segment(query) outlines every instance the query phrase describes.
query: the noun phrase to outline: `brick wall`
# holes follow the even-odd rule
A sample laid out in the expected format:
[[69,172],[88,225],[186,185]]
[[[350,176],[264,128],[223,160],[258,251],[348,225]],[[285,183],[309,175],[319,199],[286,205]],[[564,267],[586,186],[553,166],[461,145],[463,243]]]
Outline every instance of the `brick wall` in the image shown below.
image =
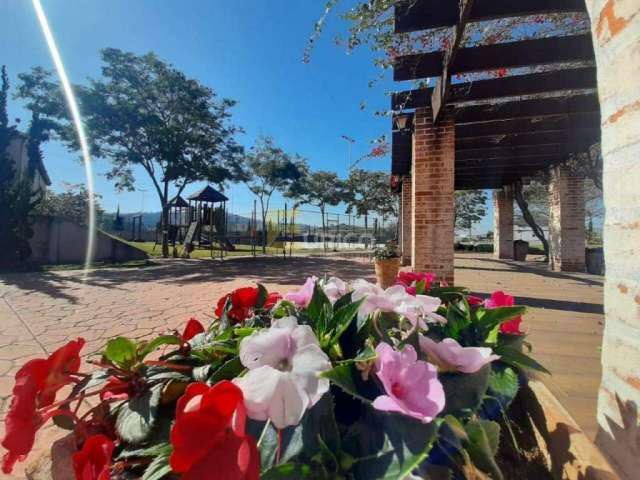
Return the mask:
[[441,278],[453,283],[454,237],[454,190],[455,132],[453,118],[448,111],[438,125],[433,125],[431,109],[427,108],[416,109],[414,124],[412,175],[412,267],[414,271],[428,271],[436,273]]
[[637,478],[640,471],[640,168],[640,50],[640,0],[587,0],[586,4],[590,14],[598,72],[598,91],[601,104],[604,201],[605,205],[604,241],[606,265],[605,294],[605,326],[602,355],[603,375],[598,404],[598,421],[601,428],[595,441],[609,456],[616,467],[629,478]]
[[550,255],[549,260],[551,268],[557,271],[566,271],[585,272],[585,211],[584,188],[584,177],[574,173],[567,167],[563,165],[551,168],[551,177],[549,187],[549,235]]
[[402,265],[411,265],[412,226],[411,228],[412,220],[411,206],[412,198],[412,180],[410,176],[404,176],[402,180],[401,207],[401,239],[402,261]]
[[513,206],[514,198],[512,188],[505,187],[501,190],[493,190],[494,239],[494,257],[504,259],[514,259],[514,247],[513,243],[514,239],[513,218],[514,211]]

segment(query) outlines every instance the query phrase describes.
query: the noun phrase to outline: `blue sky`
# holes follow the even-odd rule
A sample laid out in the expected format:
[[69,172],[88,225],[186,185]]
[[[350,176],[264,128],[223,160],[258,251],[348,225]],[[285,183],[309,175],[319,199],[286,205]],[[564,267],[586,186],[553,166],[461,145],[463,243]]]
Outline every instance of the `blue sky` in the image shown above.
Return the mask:
[[[310,64],[302,63],[303,52],[315,22],[323,12],[324,2],[319,0],[112,0],[42,0],[71,81],[78,84],[99,75],[99,48],[114,47],[138,53],[153,51],[192,77],[211,87],[221,96],[235,99],[239,104],[232,110],[234,122],[246,131],[238,140],[249,147],[257,135],[270,135],[285,149],[305,156],[313,169],[333,170],[344,177],[347,171],[347,146],[340,136],[344,134],[356,139],[352,158],[357,158],[370,150],[369,141],[389,131],[390,120],[373,116],[373,111],[386,109],[389,101],[383,92],[393,88],[389,78],[372,89],[366,84],[379,73],[372,63],[372,53],[362,48],[349,56],[332,42],[335,35],[346,31],[346,24],[333,15],[316,46]],[[0,5],[0,43],[3,47],[0,63],[6,64],[14,86],[17,74],[37,65],[53,67],[30,2],[25,0],[1,0]],[[136,192],[118,194],[102,174],[107,170],[108,162],[99,159],[95,164],[97,192],[102,195],[102,206],[112,212],[119,203],[123,212],[139,211],[144,198],[144,210],[159,210],[160,205],[152,185],[143,172],[136,175]],[[56,191],[65,183],[85,183],[84,172],[77,155],[54,142],[45,146],[45,161]],[[253,199],[243,186],[233,184],[227,190],[233,212],[241,214],[250,212]],[[388,170],[390,159],[366,160],[361,166],[370,169]],[[10,116],[22,118],[25,128],[29,117],[17,102],[10,102]],[[368,103],[365,112],[360,109],[361,101]],[[185,193],[196,190],[197,186],[190,186]]]

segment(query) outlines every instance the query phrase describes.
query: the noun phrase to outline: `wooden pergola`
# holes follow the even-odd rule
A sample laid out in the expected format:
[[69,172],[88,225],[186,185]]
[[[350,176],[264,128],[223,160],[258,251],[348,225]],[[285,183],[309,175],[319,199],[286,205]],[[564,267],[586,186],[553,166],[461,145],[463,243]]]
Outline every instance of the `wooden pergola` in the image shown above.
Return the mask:
[[[422,0],[408,0],[397,5],[395,12],[395,32],[402,33],[452,26],[453,37],[444,50],[397,57],[394,66],[394,80],[401,81],[438,77],[434,87],[395,93],[392,98],[392,108],[395,112],[392,155],[392,174],[402,176],[411,173],[412,157],[412,110],[429,107],[436,126],[446,115],[453,115],[455,126],[455,190],[499,188],[563,162],[570,154],[584,152],[600,141],[600,109],[596,91],[597,83],[595,61],[591,35],[560,36],[471,47],[461,46],[465,28],[471,22],[568,12],[586,12],[585,0]],[[452,75],[487,73],[505,69],[505,76],[458,83],[451,81]],[[524,69],[528,73],[512,75],[509,69]],[[398,116],[402,116],[406,127],[398,129]]]

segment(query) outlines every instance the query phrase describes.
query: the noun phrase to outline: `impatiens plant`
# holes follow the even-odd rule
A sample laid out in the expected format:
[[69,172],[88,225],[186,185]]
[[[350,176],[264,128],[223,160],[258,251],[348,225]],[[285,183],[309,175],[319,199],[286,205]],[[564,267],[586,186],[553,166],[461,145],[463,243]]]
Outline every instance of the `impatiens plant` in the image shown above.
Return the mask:
[[395,285],[385,290],[362,279],[349,283],[334,277],[326,279],[308,278],[299,290],[282,296],[268,292],[262,285],[242,288],[223,296],[216,304],[214,319],[208,326],[192,318],[182,328],[152,339],[138,342],[122,337],[112,338],[95,358],[88,358],[89,370],[80,371],[83,338],[73,341],[54,352],[49,358],[28,361],[18,372],[6,421],[2,470],[7,473],[33,449],[36,432],[50,420],[68,432],[77,449],[70,461],[77,480],[133,479],[335,479],[468,478],[502,478],[498,449],[502,442],[513,441],[513,435],[500,435],[509,425],[508,410],[525,378],[526,369],[545,370],[524,350],[529,347],[519,326],[525,308],[514,306],[513,298],[500,291],[485,300],[469,295],[466,289],[439,282],[432,273],[400,273]]

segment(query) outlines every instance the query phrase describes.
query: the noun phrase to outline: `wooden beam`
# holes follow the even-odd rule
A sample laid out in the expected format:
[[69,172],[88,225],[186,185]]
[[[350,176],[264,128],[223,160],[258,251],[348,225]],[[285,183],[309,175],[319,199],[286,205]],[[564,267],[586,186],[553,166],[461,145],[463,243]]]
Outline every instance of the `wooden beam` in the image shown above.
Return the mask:
[[[405,33],[420,30],[451,26],[455,24],[459,17],[459,10],[456,1],[448,0],[406,0],[396,4],[395,11],[395,33]],[[586,6],[584,0],[475,0],[474,5],[471,11],[470,21],[474,22],[511,17],[531,15],[542,15],[551,13],[574,12],[586,12]]]
[[437,123],[440,117],[447,100],[451,87],[450,78],[452,66],[455,65],[457,57],[471,11],[474,0],[459,0],[459,17],[453,30],[453,36],[446,49],[443,58],[441,66],[441,75],[436,82],[436,84],[431,96],[431,104],[434,123]]
[[589,145],[581,144],[563,144],[533,145],[528,145],[508,147],[482,148],[478,149],[456,150],[456,160],[485,159],[507,158],[546,157],[556,155],[567,155],[573,153],[586,151]]
[[[461,83],[452,84],[449,102],[459,102],[495,99],[526,95],[538,95],[564,91],[591,89],[597,89],[597,73],[594,67],[583,68],[546,72]],[[418,108],[430,106],[430,97],[423,94],[413,95],[415,91],[411,91],[410,107],[404,108]],[[532,103],[528,100],[516,101],[522,105],[516,109],[519,113],[511,116],[535,116],[539,113],[532,111],[527,113],[526,108]],[[551,99],[533,99],[536,103],[540,100],[547,100],[546,104],[567,101],[567,97]],[[480,110],[501,109],[497,102],[490,106],[481,106]],[[407,98],[408,92],[404,92],[396,95],[395,99]],[[463,104],[457,106],[459,110],[469,107]],[[562,109],[560,104],[555,108]],[[466,120],[458,120],[462,122]]]
[[480,136],[476,137],[456,137],[456,151],[485,148],[508,146],[537,145],[552,144],[571,144],[592,145],[600,141],[600,127],[595,128],[562,130],[552,131],[538,131],[510,134]]
[[464,138],[474,138],[492,135],[496,135],[550,131],[554,131],[578,129],[595,128],[599,129],[600,125],[600,116],[599,112],[588,112],[586,113],[563,114],[540,117],[536,117],[514,118],[506,120],[497,120],[466,124],[457,124],[455,132],[456,140]]
[[[545,38],[465,48],[459,50],[449,68],[449,74],[467,73],[508,68],[516,68],[556,63],[590,61],[595,59],[591,34]],[[394,65],[394,81],[402,81],[434,77],[442,74],[445,56],[440,51],[403,56],[396,58]]]

